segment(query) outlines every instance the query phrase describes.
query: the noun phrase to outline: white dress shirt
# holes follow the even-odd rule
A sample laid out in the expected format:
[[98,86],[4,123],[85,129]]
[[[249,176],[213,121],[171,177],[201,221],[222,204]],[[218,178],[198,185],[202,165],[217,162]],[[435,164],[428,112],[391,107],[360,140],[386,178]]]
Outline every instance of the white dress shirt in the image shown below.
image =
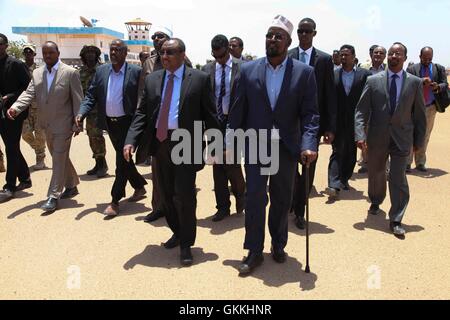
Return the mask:
[[303,48],[298,47],[299,51],[299,61],[301,61],[302,52],[305,52],[305,63],[308,65],[310,65],[310,63],[312,55],[313,47],[310,48],[306,50],[301,49]]
[[47,81],[47,94],[50,90],[50,89],[55,77],[55,75],[59,67],[60,61],[59,59],[56,64],[51,68],[51,72],[50,73],[47,67],[45,69]]
[[123,88],[125,76],[125,71],[127,63],[125,62],[117,74],[111,66],[111,68],[109,77],[108,82],[107,94],[106,103],[106,115],[109,117],[120,117],[126,115],[123,106]]
[[[172,95],[169,112],[168,119],[168,129],[173,130],[178,129],[179,104],[180,100],[181,88],[185,65],[184,64],[174,72],[174,83]],[[169,78],[170,72],[166,71],[165,79],[164,82],[164,86],[161,98],[161,107],[163,102],[166,89]],[[158,126],[161,109],[160,108],[156,125],[156,129]]]
[[[224,115],[228,115],[229,110],[230,96],[231,73],[232,71],[232,59],[231,54],[229,59],[225,65],[225,95],[222,100],[222,109]],[[218,104],[219,97],[220,95],[221,85],[222,69],[222,65],[216,62],[215,83],[215,89],[216,103]]]

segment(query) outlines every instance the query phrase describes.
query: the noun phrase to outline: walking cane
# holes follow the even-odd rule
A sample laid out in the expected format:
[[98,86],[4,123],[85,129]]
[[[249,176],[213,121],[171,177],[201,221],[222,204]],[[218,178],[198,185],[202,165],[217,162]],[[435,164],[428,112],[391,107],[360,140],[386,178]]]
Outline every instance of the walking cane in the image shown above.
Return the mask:
[[309,163],[305,162],[305,189],[306,195],[305,193],[306,214],[306,264],[305,271],[306,273],[310,273],[309,259],[309,196],[310,192],[309,185]]

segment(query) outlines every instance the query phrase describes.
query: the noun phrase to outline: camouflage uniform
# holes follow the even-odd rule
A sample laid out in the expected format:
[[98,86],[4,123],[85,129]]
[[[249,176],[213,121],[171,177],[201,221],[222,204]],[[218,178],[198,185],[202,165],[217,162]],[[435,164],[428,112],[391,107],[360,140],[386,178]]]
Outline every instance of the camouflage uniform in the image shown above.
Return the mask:
[[[36,154],[36,162],[38,163],[44,160],[45,156],[46,141],[45,130],[38,126],[37,117],[37,105],[35,99],[31,105],[29,109],[29,114],[27,118],[23,123],[22,137],[34,150]],[[29,69],[30,75],[38,67],[34,63]]]
[[[103,131],[97,127],[97,108],[95,108],[87,115],[86,122],[86,128],[89,139],[89,143],[93,154],[93,159],[104,158],[106,154],[105,140],[103,136]],[[82,85],[84,96],[88,89],[92,79],[95,74],[97,65],[93,69],[89,69],[88,67],[83,65],[79,70],[80,74],[80,78]]]

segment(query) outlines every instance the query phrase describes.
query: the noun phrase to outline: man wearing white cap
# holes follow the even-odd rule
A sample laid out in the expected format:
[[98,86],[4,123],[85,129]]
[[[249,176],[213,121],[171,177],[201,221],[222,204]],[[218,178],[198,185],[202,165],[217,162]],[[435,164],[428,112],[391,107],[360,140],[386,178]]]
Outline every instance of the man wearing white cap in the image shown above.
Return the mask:
[[[269,194],[271,202],[269,210],[269,229],[272,240],[272,257],[278,264],[286,261],[285,247],[287,243],[288,231],[288,214],[292,197],[294,178],[298,160],[308,165],[317,157],[317,137],[319,126],[319,116],[317,108],[316,82],[313,68],[289,57],[287,53],[291,43],[292,23],[283,16],[277,15],[266,33],[266,57],[242,65],[240,78],[238,82],[237,97],[229,115],[230,129],[256,130],[257,140],[263,140],[262,132],[269,132],[271,139],[279,139],[279,150],[271,155],[272,162],[278,160],[278,168],[266,175],[262,171],[264,159],[258,157],[257,164],[250,164],[249,159],[254,155],[245,154],[245,161],[247,200],[245,209],[246,215],[244,248],[249,250],[248,256],[244,259],[239,267],[240,276],[250,273],[263,262],[265,219],[265,210],[268,203],[266,188],[269,179]],[[275,145],[268,141],[268,147]],[[246,150],[252,149],[246,144]]]

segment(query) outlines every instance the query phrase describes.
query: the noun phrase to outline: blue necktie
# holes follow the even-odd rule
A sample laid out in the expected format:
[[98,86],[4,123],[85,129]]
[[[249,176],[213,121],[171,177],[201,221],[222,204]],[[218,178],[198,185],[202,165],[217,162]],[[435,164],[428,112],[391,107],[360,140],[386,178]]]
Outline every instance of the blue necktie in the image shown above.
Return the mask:
[[391,82],[389,94],[390,98],[390,113],[392,116],[395,111],[397,102],[397,87],[396,80],[398,77],[398,75],[397,74],[393,74],[391,77]]
[[221,82],[220,86],[220,90],[219,97],[217,105],[217,116],[220,121],[223,121],[224,119],[223,108],[223,99],[226,93],[225,80],[225,72],[226,66],[224,63],[222,66]]
[[301,52],[300,57],[300,61],[304,63],[306,63],[306,52],[302,51],[304,52]]

